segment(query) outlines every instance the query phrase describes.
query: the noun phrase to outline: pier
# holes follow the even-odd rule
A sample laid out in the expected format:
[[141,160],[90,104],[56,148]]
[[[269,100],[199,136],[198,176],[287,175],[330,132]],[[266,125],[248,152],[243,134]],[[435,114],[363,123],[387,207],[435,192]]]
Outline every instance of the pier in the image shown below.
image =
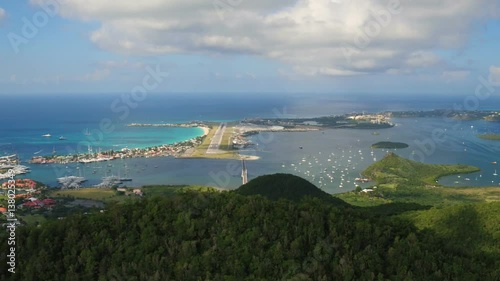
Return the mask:
[[248,172],[246,166],[245,161],[246,160],[242,159],[242,171],[241,175],[242,179],[242,183],[243,185],[247,183],[248,181]]

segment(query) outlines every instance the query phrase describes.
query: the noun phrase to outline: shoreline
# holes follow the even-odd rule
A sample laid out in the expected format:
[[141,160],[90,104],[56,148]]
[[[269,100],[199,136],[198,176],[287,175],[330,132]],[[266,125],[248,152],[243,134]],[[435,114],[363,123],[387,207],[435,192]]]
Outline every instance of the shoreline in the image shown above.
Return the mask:
[[[202,134],[193,138],[171,144],[163,144],[141,148],[123,148],[117,151],[111,149],[106,151],[90,154],[86,153],[82,153],[74,155],[64,155],[36,156],[32,157],[29,162],[31,164],[57,164],[80,163],[89,163],[110,161],[127,158],[135,158],[166,157],[171,156],[177,158],[183,158],[228,159],[225,154],[219,155],[215,154],[208,158],[206,154],[192,157],[193,152],[201,145],[210,134],[213,129],[203,124],[198,123],[186,124],[141,124],[133,123],[126,126],[133,127],[172,127],[197,128],[203,130]],[[234,157],[228,158],[237,159],[254,160],[261,159],[257,156],[241,155],[235,150],[234,152],[227,151],[227,153],[234,153]]]
[[205,126],[199,126],[196,128],[199,128],[203,130],[203,135],[200,137],[204,137],[208,135],[210,131],[210,128],[209,128]]
[[135,158],[166,157],[170,156],[177,157],[182,155],[187,151],[201,144],[202,140],[206,137],[210,130],[208,127],[202,126],[195,126],[203,130],[203,134],[189,139],[173,143],[174,144],[163,144],[141,148],[123,148],[117,151],[112,149],[97,153],[83,153],[72,155],[33,156],[29,161],[30,164],[57,164],[80,163],[89,163],[110,161],[127,158]]

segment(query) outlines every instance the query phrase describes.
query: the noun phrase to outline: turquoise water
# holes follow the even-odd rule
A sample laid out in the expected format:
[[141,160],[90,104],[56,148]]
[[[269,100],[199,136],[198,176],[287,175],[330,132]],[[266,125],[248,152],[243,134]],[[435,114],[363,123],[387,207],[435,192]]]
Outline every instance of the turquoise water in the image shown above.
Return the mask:
[[[402,119],[397,121],[398,127],[378,131],[381,135],[373,135],[371,130],[355,130],[341,129],[302,133],[265,133],[251,138],[259,145],[242,152],[246,154],[259,156],[260,160],[247,162],[250,179],[265,174],[282,172],[295,174],[305,178],[329,193],[336,193],[354,189],[355,185],[354,180],[364,169],[377,160],[382,159],[387,152],[392,151],[404,157],[429,163],[444,164],[453,164],[462,163],[480,167],[483,171],[461,177],[453,176],[442,178],[440,182],[447,185],[456,186],[474,185],[479,186],[500,186],[500,177],[492,175],[496,166],[490,163],[494,161],[500,162],[500,142],[482,140],[475,137],[477,131],[469,126],[474,126],[478,131],[498,129],[498,124],[482,121],[463,122],[456,130],[447,130],[446,142],[436,144],[434,153],[425,154],[425,158],[419,160],[414,152],[422,151],[418,143],[424,141],[435,128],[444,128],[450,124],[440,119]],[[127,159],[104,163],[36,166],[29,176],[55,185],[55,176],[70,175],[82,175],[89,179],[88,185],[99,183],[101,177],[113,174],[130,177],[134,179],[129,185],[136,186],[161,183],[176,184],[195,184],[216,186],[230,189],[238,187],[241,182],[240,173],[241,162],[236,160],[178,159],[170,157],[148,158]],[[383,140],[407,142],[410,148],[396,150],[370,150],[371,144]]]
[[[171,144],[194,138],[203,135],[203,130],[199,128],[154,127],[135,127],[117,126],[115,130],[109,132],[97,131],[89,128],[90,136],[86,135],[87,130],[81,128],[72,130],[68,128],[64,129],[59,128],[43,131],[52,135],[50,138],[42,137],[41,131],[32,132],[21,137],[11,138],[3,138],[3,142],[22,143],[22,153],[18,153],[26,159],[35,155],[51,155],[55,150],[58,155],[72,154],[75,150],[81,153],[87,153],[89,146],[95,152],[99,150],[118,150],[124,148],[142,148],[166,144]],[[63,136],[66,140],[59,140],[59,136]]]
[[[94,151],[98,150],[153,146],[185,140],[201,135],[203,130],[195,128],[125,127],[129,123],[178,123],[196,120],[221,121],[238,120],[251,117],[289,117],[322,116],[357,111],[377,112],[387,110],[416,110],[451,107],[460,97],[445,99],[415,98],[405,103],[403,98],[357,97],[337,99],[329,96],[294,95],[225,95],[198,96],[172,95],[152,96],[131,111],[123,120],[109,107],[116,95],[102,96],[68,96],[10,97],[3,99],[5,109],[0,114],[0,154],[18,153],[25,162],[35,155],[51,155],[54,148],[58,154],[74,151],[87,152],[89,142]],[[410,148],[394,151],[399,155],[427,163],[461,163],[478,166],[483,170],[478,173],[460,177],[454,176],[443,178],[440,182],[451,185],[500,185],[500,178],[493,175],[495,167],[491,162],[500,160],[500,143],[476,138],[477,133],[500,133],[500,123],[481,121],[453,122],[443,119],[417,119],[395,119],[396,127],[379,131],[381,135],[373,135],[371,130],[350,130],[342,129],[303,133],[266,133],[252,137],[253,141],[258,144],[244,153],[260,156],[260,160],[247,162],[250,180],[260,175],[281,172],[291,173],[304,177],[331,194],[354,189],[354,178],[371,163],[382,158],[388,150],[370,150],[370,144],[384,140],[407,142]],[[57,165],[29,165],[33,171],[25,176],[56,186],[56,178],[66,175],[82,175],[88,179],[87,185],[98,184],[103,176],[116,175],[131,177],[133,181],[127,184],[134,186],[149,184],[196,184],[217,186],[230,189],[240,186],[240,161],[233,160],[185,159],[162,157],[127,159],[101,163]],[[95,136],[101,120],[108,118],[116,128],[111,132],[104,134],[101,141],[89,141],[85,133],[87,127]],[[444,130],[446,138],[444,142],[436,143],[432,153],[425,152],[419,144],[432,138],[432,132],[437,129]],[[494,100],[484,104],[482,109],[500,108],[498,101]],[[40,136],[48,132],[53,136],[49,140]],[[58,141],[59,136],[63,136],[68,140]]]

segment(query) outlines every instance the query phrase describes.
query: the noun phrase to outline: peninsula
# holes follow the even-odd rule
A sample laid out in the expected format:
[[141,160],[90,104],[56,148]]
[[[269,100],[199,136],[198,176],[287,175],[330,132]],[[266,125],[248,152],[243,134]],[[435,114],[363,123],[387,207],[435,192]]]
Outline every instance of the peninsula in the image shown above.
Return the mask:
[[492,140],[499,141],[500,139],[500,134],[481,134],[476,136],[479,137],[477,138],[488,140]]
[[60,155],[34,156],[29,162],[33,164],[47,164],[52,163],[63,164],[75,162],[87,163],[137,157],[161,157],[170,156],[180,158],[240,159],[257,160],[259,156],[240,154],[239,150],[254,145],[247,137],[264,132],[305,132],[329,129],[381,129],[394,127],[388,117],[380,114],[368,114],[354,113],[343,115],[318,117],[314,118],[279,118],[273,119],[259,118],[245,119],[241,121],[222,123],[199,121],[193,121],[186,123],[129,123],[126,127],[171,127],[190,128],[197,127],[203,129],[203,135],[189,140],[172,144],[162,144],[157,146],[144,148],[124,148],[118,151],[110,150],[96,153],[92,153],[89,147],[89,153],[82,153],[70,155]]
[[482,120],[494,122],[500,122],[500,111],[485,110],[477,111],[456,110],[442,109],[434,109],[436,110],[424,111],[388,111],[381,114],[389,118],[393,117],[396,118],[415,118],[419,117],[434,118],[448,118],[460,120]]

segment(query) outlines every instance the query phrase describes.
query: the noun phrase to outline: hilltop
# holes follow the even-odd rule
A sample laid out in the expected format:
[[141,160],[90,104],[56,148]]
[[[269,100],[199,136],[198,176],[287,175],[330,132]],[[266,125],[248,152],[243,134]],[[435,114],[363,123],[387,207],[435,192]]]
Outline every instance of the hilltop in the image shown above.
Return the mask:
[[342,205],[346,205],[346,203],[341,200],[334,198],[329,194],[323,191],[308,181],[300,177],[294,175],[278,173],[276,174],[260,176],[248,182],[247,184],[243,185],[233,192],[243,195],[261,195],[272,200],[287,199],[293,201],[300,201],[306,197],[319,198]]
[[352,205],[363,207],[373,207],[384,213],[397,213],[411,209],[418,209],[467,203],[478,203],[496,201],[500,201],[500,189],[496,187],[450,187],[441,185],[436,181],[441,177],[456,174],[464,174],[479,171],[479,168],[466,165],[448,165],[426,164],[403,158],[393,153],[388,153],[383,159],[371,165],[362,173],[364,177],[371,178],[375,183],[364,192],[348,192],[334,195]]

